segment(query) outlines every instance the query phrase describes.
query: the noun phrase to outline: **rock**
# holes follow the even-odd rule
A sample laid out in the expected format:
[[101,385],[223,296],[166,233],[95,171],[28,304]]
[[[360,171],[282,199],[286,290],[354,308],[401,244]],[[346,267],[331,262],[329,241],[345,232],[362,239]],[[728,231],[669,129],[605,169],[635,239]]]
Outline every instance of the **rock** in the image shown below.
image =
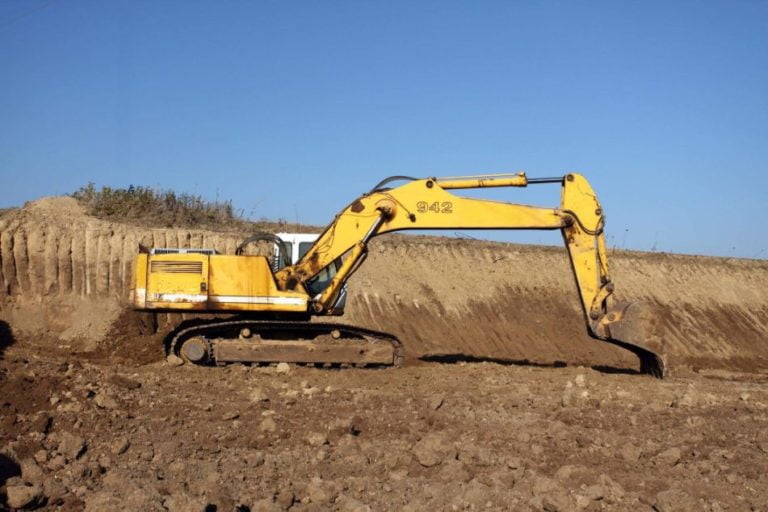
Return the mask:
[[288,489],[282,489],[275,497],[275,502],[284,510],[288,510],[295,502],[295,496],[292,490]]
[[578,387],[583,389],[586,385],[586,378],[584,374],[579,374],[575,377],[574,382],[574,384]]
[[204,500],[184,494],[177,494],[172,495],[165,500],[164,505],[169,511],[180,512],[206,512],[207,503]]
[[103,392],[99,392],[94,398],[94,402],[99,408],[106,409],[117,409],[119,406],[116,400],[110,396]]
[[30,486],[22,485],[8,485],[6,488],[7,502],[8,506],[13,509],[31,508],[40,504],[43,499],[42,489],[38,486],[34,485]]
[[573,383],[570,381],[568,381],[562,393],[560,402],[562,407],[568,407],[572,405],[574,401],[574,394]]
[[283,362],[276,364],[275,372],[278,374],[286,374],[290,373],[291,369],[290,365],[287,363]]
[[672,402],[672,407],[693,407],[697,405],[701,400],[700,393],[696,390],[695,385],[689,384],[685,391],[677,396],[675,398]]
[[316,387],[303,387],[302,389],[302,393],[307,396],[311,398],[313,396],[321,392],[320,388]]
[[620,454],[623,459],[628,462],[637,462],[642,454],[642,448],[636,446],[630,443],[623,446],[620,451]]
[[231,411],[226,413],[222,416],[222,420],[227,421],[234,420],[240,417],[239,413],[238,413],[234,411]]
[[313,432],[308,434],[305,438],[306,442],[311,446],[317,446],[315,447],[321,446],[327,443],[328,439],[326,435],[322,433],[318,432]]
[[583,402],[589,398],[589,392],[585,389],[578,390],[574,386],[573,382],[569,381],[568,380],[561,396],[560,403],[562,407],[569,407],[579,402]]
[[106,454],[100,454],[97,459],[97,463],[99,467],[103,470],[106,470],[112,467],[112,461],[110,457]]
[[48,461],[45,467],[50,470],[55,472],[62,468],[66,465],[66,460],[64,456],[59,454],[52,458]]
[[57,450],[62,455],[68,460],[75,460],[87,449],[86,441],[80,436],[68,432],[64,432],[60,435],[60,439]]
[[680,462],[682,455],[681,451],[678,447],[674,447],[666,450],[662,452],[655,457],[655,461],[660,464],[668,466],[674,466]]
[[578,467],[573,465],[568,464],[561,467],[556,471],[554,475],[555,479],[561,482],[566,482],[570,478],[572,474],[578,470]]
[[426,467],[431,467],[439,464],[448,457],[455,458],[455,451],[451,443],[438,434],[430,433],[425,436],[413,447],[412,451],[420,464]]
[[254,388],[249,392],[249,397],[250,401],[255,402],[253,403],[265,402],[269,400],[268,396],[264,392],[261,388]]
[[130,442],[128,438],[122,437],[113,441],[110,445],[110,451],[115,455],[119,455],[124,453],[128,450],[130,446]]
[[543,476],[536,476],[531,485],[531,489],[532,498],[529,503],[534,509],[552,512],[570,511],[574,509],[573,501],[565,489],[557,480]]
[[571,511],[575,508],[571,499],[565,491],[561,490],[544,495],[541,500],[542,509],[546,512],[562,512]]
[[38,451],[37,451],[34,456],[34,460],[39,464],[45,464],[48,460],[48,453],[46,450],[42,449]]
[[30,431],[45,434],[49,432],[53,422],[52,418],[47,412],[41,411],[34,415],[31,420],[30,425]]
[[318,477],[314,477],[306,487],[306,492],[312,503],[320,505],[326,504],[330,501],[331,495],[325,488],[323,480]]
[[181,366],[184,364],[184,360],[179,357],[175,355],[171,354],[172,355],[167,356],[166,361],[170,366],[177,367]]
[[612,504],[617,503],[623,499],[625,492],[621,485],[614,481],[606,474],[601,474],[598,478],[598,484],[603,487],[604,499],[607,503]]
[[673,488],[656,494],[656,501],[654,507],[657,512],[687,512],[697,509],[697,503],[691,496],[681,489]]
[[21,475],[24,480],[31,483],[41,483],[44,477],[44,472],[32,458],[22,459],[20,463]]
[[438,409],[444,405],[444,397],[440,395],[433,395],[433,396],[429,398],[429,407],[434,410]]
[[344,418],[338,418],[329,424],[330,433],[334,439],[344,436],[350,435],[353,436],[358,436],[362,431],[363,426],[361,418],[357,417],[346,417]]
[[273,432],[277,430],[277,425],[275,421],[271,417],[267,417],[261,421],[260,426],[260,430],[264,432]]
[[603,499],[605,495],[605,490],[603,486],[598,484],[593,484],[595,485],[588,486],[584,491],[585,496],[589,499],[593,501],[597,501]]

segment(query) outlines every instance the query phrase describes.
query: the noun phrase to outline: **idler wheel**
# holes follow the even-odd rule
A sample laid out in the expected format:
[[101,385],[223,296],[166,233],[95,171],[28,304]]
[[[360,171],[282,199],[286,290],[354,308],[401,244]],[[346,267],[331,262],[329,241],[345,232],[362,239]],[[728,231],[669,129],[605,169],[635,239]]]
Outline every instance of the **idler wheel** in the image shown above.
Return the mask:
[[209,355],[209,344],[204,338],[197,336],[199,337],[193,337],[185,341],[182,346],[180,352],[181,357],[186,360],[193,363],[200,364],[207,362]]

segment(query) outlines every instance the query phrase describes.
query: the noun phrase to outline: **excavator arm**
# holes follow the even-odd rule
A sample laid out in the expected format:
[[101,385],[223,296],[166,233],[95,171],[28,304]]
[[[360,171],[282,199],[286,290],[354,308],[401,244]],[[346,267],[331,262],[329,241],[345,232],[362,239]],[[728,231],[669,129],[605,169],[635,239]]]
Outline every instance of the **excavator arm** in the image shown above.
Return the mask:
[[[620,346],[638,355],[642,372],[662,377],[665,370],[665,363],[653,324],[653,316],[640,304],[612,305],[613,284],[608,273],[607,255],[603,231],[605,215],[595,193],[585,178],[578,174],[569,174],[561,178],[528,179],[524,173],[513,174],[417,179],[396,176],[385,180],[347,206],[324,231],[312,247],[297,264],[283,268],[274,275],[280,290],[307,291],[307,283],[338,259],[344,260],[326,288],[313,297],[311,306],[316,314],[322,314],[332,309],[345,282],[365,259],[368,243],[372,237],[390,232],[406,230],[473,229],[512,229],[561,230],[570,259],[588,331],[592,337]],[[561,183],[561,200],[559,208],[546,208],[456,196],[450,190],[495,187],[523,187],[545,183]],[[394,187],[387,186],[397,180],[409,180],[404,184]]]

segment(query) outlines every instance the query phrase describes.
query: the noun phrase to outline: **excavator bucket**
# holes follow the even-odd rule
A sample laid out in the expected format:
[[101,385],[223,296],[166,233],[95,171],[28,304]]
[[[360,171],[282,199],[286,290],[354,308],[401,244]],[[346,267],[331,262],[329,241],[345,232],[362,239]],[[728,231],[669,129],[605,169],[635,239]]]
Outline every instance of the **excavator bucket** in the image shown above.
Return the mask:
[[632,303],[620,303],[609,310],[600,323],[599,331],[603,340],[621,347],[636,354],[640,360],[640,372],[659,378],[663,378],[667,375],[666,356],[661,327],[660,318],[653,306],[646,303],[636,302]]

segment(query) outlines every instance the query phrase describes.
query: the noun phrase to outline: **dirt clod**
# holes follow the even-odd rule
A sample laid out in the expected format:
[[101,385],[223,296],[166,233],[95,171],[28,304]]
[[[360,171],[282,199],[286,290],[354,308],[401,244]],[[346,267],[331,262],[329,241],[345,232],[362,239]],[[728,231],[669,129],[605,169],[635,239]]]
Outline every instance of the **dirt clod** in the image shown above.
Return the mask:
[[686,492],[678,488],[674,488],[657,493],[654,509],[658,512],[689,512],[697,509],[697,504],[695,499]]
[[6,487],[7,502],[8,506],[14,509],[34,508],[35,506],[40,504],[43,500],[43,495],[42,490],[39,486],[33,485],[12,485]]
[[68,460],[75,460],[86,450],[86,442],[84,438],[78,435],[67,432],[62,432],[59,437],[60,439],[57,450],[62,455]]
[[450,456],[455,456],[455,451],[450,440],[439,434],[430,433],[425,436],[417,443],[413,446],[413,453],[418,461],[422,466],[429,467],[437,465]]

